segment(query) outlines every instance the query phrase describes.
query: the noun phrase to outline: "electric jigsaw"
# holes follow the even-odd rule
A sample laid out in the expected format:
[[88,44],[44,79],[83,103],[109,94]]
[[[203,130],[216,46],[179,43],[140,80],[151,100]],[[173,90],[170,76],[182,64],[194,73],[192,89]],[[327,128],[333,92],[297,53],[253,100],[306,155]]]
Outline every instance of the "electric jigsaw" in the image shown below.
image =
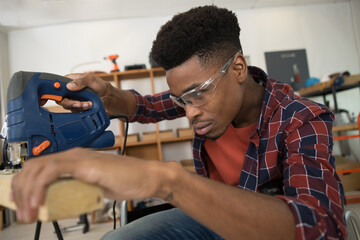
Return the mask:
[[[14,74],[9,84],[7,96],[7,114],[5,123],[1,131],[1,136],[5,139],[3,149],[3,164],[2,168],[12,169],[21,167],[23,162],[32,157],[63,151],[75,147],[98,148],[104,148],[114,146],[114,135],[111,131],[105,130],[110,125],[110,120],[98,95],[90,89],[87,88],[80,91],[71,91],[66,88],[66,84],[72,80],[65,77],[43,72],[25,72],[21,71]],[[74,99],[82,101],[91,101],[92,105],[91,109],[81,112],[63,112],[59,113],[51,112],[40,104],[41,100],[49,100],[60,101],[64,98]]]

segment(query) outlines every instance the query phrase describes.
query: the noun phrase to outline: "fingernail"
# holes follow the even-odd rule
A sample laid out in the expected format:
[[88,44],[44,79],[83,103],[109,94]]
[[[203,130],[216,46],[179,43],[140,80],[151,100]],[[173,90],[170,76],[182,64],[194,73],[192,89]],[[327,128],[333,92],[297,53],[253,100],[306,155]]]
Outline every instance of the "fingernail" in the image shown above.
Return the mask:
[[75,82],[71,82],[67,84],[67,88],[69,89],[73,89],[77,87],[77,84]]
[[80,106],[80,104],[78,103],[76,103],[71,106],[74,108],[79,108]]
[[87,109],[89,106],[89,104],[87,103],[82,103],[82,108],[83,108]]

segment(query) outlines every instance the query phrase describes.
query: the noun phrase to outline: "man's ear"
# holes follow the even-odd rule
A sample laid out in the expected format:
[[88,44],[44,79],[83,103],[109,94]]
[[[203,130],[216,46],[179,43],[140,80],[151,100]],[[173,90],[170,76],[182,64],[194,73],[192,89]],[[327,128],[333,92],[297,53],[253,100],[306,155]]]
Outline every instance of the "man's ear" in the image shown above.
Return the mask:
[[233,69],[235,73],[236,78],[239,83],[243,83],[246,80],[248,72],[247,65],[244,56],[241,54],[237,54],[234,59],[234,64],[235,62]]

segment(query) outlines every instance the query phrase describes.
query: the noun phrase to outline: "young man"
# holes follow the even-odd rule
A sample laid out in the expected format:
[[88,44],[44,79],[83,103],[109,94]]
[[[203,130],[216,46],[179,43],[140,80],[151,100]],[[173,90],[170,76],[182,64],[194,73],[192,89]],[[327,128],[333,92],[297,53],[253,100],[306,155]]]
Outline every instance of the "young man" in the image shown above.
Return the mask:
[[[259,68],[247,66],[239,40],[240,29],[235,15],[230,11],[212,6],[205,6],[177,15],[162,27],[153,45],[152,52],[154,60],[165,68],[167,81],[170,90],[153,96],[142,96],[134,91],[120,91],[93,75],[70,75],[75,80],[67,86],[73,91],[87,86],[95,90],[101,97],[109,114],[127,114],[135,121],[146,123],[186,116],[191,122],[196,132],[193,145],[194,163],[198,176],[183,169],[178,163],[149,161],[101,153],[85,149],[76,149],[37,158],[28,162],[20,173],[14,178],[12,196],[18,207],[17,215],[20,220],[35,221],[38,207],[43,203],[46,186],[62,174],[70,174],[75,178],[101,186],[105,191],[107,197],[114,199],[133,199],[153,196],[165,199],[178,208],[148,216],[106,234],[103,239],[293,239],[346,239],[346,232],[343,215],[344,198],[342,186],[334,167],[331,132],[333,119],[331,111],[324,106],[296,96],[290,86],[271,79]],[[88,109],[92,103],[64,99],[61,104],[70,109]]]

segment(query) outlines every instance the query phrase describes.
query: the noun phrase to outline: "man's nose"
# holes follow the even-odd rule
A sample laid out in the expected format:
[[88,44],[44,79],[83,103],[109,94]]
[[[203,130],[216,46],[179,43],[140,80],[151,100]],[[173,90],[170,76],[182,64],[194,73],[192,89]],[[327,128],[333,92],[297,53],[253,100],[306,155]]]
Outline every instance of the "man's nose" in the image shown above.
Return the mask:
[[186,116],[189,120],[191,123],[193,119],[201,114],[201,113],[200,109],[187,104],[186,103],[185,107]]

